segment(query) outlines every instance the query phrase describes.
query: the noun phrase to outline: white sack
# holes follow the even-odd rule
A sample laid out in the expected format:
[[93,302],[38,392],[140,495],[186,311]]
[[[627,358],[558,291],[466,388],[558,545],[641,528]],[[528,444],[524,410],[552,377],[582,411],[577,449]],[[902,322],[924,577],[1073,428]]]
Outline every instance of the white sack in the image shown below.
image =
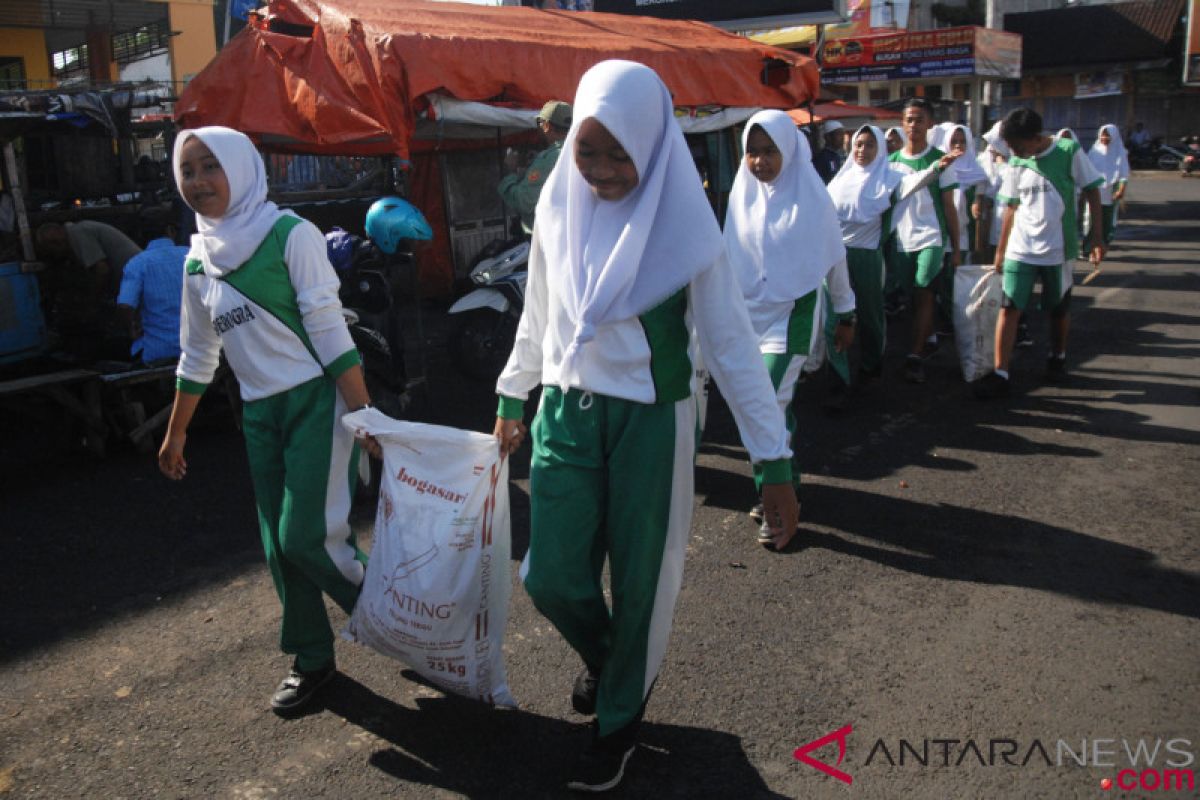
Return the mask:
[[993,371],[995,332],[1003,295],[1002,280],[991,265],[961,265],[954,273],[954,316],[955,336],[964,378],[969,383]]
[[372,408],[343,416],[343,424],[352,431],[363,431],[377,438],[383,447],[384,463],[373,545],[361,594],[342,636],[407,664],[423,677],[446,690],[494,705],[516,706],[507,684],[501,648],[511,590],[509,566],[511,550],[507,460],[500,459],[498,441],[491,435],[392,419]]

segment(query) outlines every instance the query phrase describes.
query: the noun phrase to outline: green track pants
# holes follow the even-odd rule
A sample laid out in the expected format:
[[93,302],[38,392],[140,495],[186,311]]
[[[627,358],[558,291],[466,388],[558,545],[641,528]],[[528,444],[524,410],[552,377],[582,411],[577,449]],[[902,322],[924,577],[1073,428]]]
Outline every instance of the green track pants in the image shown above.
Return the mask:
[[328,593],[347,613],[353,609],[361,586],[367,556],[358,549],[348,521],[356,463],[353,435],[339,423],[345,408],[332,379],[320,377],[282,393],[244,404],[243,426],[266,559],[282,605],[281,650],[295,656],[300,670],[314,670],[334,661],[333,636],[322,593]]
[[[792,447],[793,454],[791,460],[793,485],[799,487],[801,476],[799,458],[794,445],[794,436],[797,425],[793,401],[797,384],[807,357],[802,355],[764,353],[762,356],[776,394],[777,401],[784,414],[789,443]],[[756,490],[761,495],[763,480],[763,466],[759,463],[753,463],[752,467]]]
[[[847,248],[847,263],[851,285],[855,295],[857,323],[855,338],[860,350],[860,367],[862,371],[874,373],[881,369],[886,341],[886,320],[884,304],[885,267],[882,250],[877,249]],[[832,367],[845,382],[849,383],[849,353],[838,353],[834,346],[834,336],[837,320],[831,302],[827,299],[824,329],[828,358]]]
[[[534,426],[531,471],[531,542],[520,574],[536,608],[549,619],[589,666],[600,673],[596,709],[600,735],[608,735],[632,721],[638,715],[658,673],[665,651],[682,574],[693,504],[693,464],[696,436],[696,405],[694,396],[675,402],[645,404],[579,391],[545,387]],[[612,605],[607,604],[601,583],[606,558],[609,563]]]

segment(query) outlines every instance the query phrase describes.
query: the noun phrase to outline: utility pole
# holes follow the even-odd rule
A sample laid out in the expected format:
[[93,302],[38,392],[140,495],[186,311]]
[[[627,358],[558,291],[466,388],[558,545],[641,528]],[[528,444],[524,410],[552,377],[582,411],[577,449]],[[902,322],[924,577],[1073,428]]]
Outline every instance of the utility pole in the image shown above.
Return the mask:
[[[984,108],[991,108],[999,105],[1001,100],[1001,86],[994,78],[986,81],[984,85],[983,104]],[[992,29],[1001,29],[1002,20],[1000,11],[997,7],[997,0],[986,0],[985,27]],[[983,109],[979,109],[978,118],[981,126],[986,119]]]

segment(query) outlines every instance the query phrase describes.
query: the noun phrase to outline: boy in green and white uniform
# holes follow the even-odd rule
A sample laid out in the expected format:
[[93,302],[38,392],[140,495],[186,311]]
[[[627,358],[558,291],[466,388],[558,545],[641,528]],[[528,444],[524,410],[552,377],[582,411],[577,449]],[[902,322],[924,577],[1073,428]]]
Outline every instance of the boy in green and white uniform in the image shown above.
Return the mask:
[[[892,213],[896,225],[894,261],[905,284],[913,287],[913,326],[910,350],[904,368],[904,378],[915,383],[923,383],[925,379],[922,356],[927,341],[932,332],[936,288],[943,267],[944,241],[951,244],[951,269],[956,268],[960,261],[958,222],[953,192],[958,185],[953,170],[945,170],[935,186],[931,185],[928,190],[915,192],[899,202]],[[933,120],[932,105],[923,98],[912,98],[906,103],[903,113],[903,124],[908,140],[903,149],[892,154],[888,161],[899,171],[906,174],[920,173],[938,164],[944,153],[928,143],[927,134]]]
[[[1034,282],[1040,279],[1042,286],[1041,307],[1050,313],[1052,349],[1047,364],[1047,377],[1054,380],[1065,375],[1065,353],[1069,322],[1069,298],[1073,280],[1071,262],[1079,256],[1074,198],[1079,187],[1094,218],[1099,218],[1099,188],[1104,181],[1076,141],[1067,138],[1052,139],[1043,134],[1041,116],[1028,109],[1017,109],[1006,116],[1000,132],[1012,151],[996,201],[1006,208],[994,262],[995,271],[1003,275],[1004,299],[996,330],[995,370],[976,381],[974,393],[982,399],[1005,395],[1009,386],[1008,370],[1020,315],[1031,299]],[[1088,247],[1092,262],[1098,265],[1105,251],[1097,229],[1093,226]]]

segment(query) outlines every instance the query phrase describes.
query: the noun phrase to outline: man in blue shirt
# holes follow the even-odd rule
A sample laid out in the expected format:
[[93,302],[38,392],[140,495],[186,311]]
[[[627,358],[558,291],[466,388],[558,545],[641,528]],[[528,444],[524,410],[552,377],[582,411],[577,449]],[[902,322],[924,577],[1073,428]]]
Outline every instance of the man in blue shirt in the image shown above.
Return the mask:
[[[149,240],[145,250],[126,263],[117,300],[118,310],[129,325],[134,340],[130,354],[140,357],[143,363],[154,366],[172,362],[180,356],[179,334],[181,301],[185,259],[189,248],[176,245],[171,237],[173,227],[163,214],[148,213],[143,219],[142,230]],[[136,321],[140,311],[140,331]]]

